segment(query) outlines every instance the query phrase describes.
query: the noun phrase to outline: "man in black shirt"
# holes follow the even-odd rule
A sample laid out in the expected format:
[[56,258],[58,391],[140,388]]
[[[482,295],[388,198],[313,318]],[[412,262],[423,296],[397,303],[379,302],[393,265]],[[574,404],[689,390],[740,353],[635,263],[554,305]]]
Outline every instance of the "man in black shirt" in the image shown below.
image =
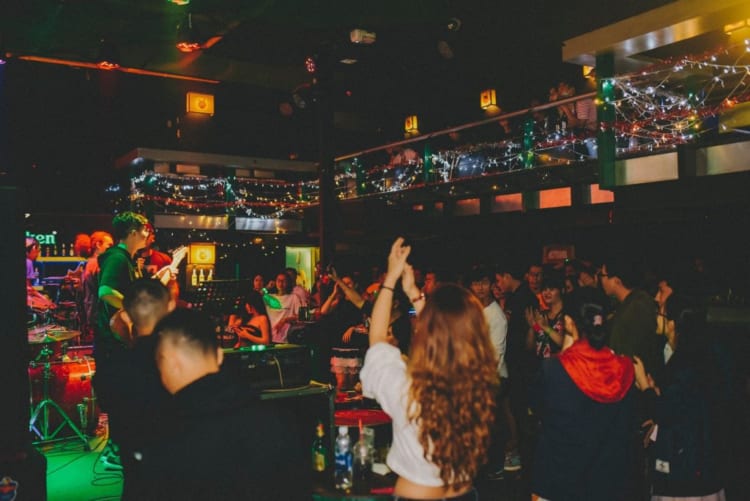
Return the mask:
[[160,281],[149,278],[140,278],[131,284],[125,292],[123,303],[124,310],[122,314],[126,323],[131,325],[132,346],[124,355],[122,364],[128,371],[127,384],[121,385],[117,396],[120,403],[118,421],[124,424],[119,437],[124,479],[122,501],[142,499],[143,494],[140,490],[135,454],[146,445],[153,442],[158,437],[160,420],[169,395],[162,385],[155,361],[156,338],[152,334],[157,322],[175,308],[175,301],[171,297],[169,290]]
[[529,327],[524,312],[529,308],[539,308],[539,302],[524,276],[527,270],[536,274],[536,268],[542,268],[533,265],[526,269],[505,264],[496,268],[496,285],[502,290],[505,299],[504,308],[508,323],[505,358],[508,370],[509,404],[518,429],[515,437],[511,437],[511,442],[516,443],[521,456],[521,461],[528,464],[533,448],[533,444],[521,442],[521,437],[528,436],[533,432],[528,428],[533,426],[529,419],[528,410],[528,388],[534,376],[538,363],[533,353],[526,349],[526,339]]
[[307,499],[311,497],[311,469],[308,444],[302,437],[296,420],[290,409],[274,400],[262,400],[247,388],[220,371],[224,353],[219,347],[215,327],[207,316],[194,310],[178,309],[162,319],[155,329],[157,338],[156,359],[163,385],[172,396],[159,440],[136,454],[147,488],[140,499],[179,500],[192,499],[209,500],[252,499],[273,501]]
[[111,440],[117,445],[120,440],[119,434],[124,430],[125,423],[119,421],[123,413],[119,396],[123,387],[127,386],[129,370],[125,359],[128,343],[128,332],[116,332],[111,323],[116,313],[122,309],[124,292],[136,277],[133,257],[138,250],[144,247],[149,233],[147,217],[131,212],[123,212],[114,217],[112,225],[118,244],[111,247],[98,258],[100,270],[98,289],[98,301],[94,337],[94,356],[96,364],[96,373],[93,379],[93,384],[100,408],[109,414],[109,428]]

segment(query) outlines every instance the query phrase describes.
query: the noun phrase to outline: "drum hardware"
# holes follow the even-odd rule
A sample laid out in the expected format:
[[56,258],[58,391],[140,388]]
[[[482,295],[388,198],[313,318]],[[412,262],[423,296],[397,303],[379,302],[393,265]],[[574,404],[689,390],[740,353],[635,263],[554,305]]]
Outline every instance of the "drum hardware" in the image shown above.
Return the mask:
[[[44,345],[39,354],[31,364],[33,368],[37,364],[43,364],[42,377],[43,384],[42,389],[42,400],[33,407],[28,430],[33,433],[43,442],[55,440],[59,432],[67,425],[82,442],[86,451],[90,450],[88,439],[75,424],[58,403],[50,397],[49,386],[52,375],[50,359],[54,352],[50,347],[51,343],[59,340],[45,335],[45,339],[38,342]],[[58,414],[62,421],[54,430],[50,430],[50,410]]]

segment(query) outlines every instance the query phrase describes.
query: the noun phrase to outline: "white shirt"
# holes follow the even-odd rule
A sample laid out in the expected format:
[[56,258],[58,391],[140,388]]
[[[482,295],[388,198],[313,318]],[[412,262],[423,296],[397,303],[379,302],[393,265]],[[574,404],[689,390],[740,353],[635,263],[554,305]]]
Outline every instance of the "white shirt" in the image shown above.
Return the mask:
[[276,309],[266,305],[268,315],[272,330],[272,341],[275,343],[286,343],[288,332],[291,326],[289,322],[280,325],[281,319],[297,316],[301,305],[299,297],[293,294],[277,295],[279,294],[272,294],[272,297],[278,299],[281,305],[281,309]]
[[484,315],[489,327],[489,336],[492,344],[495,349],[498,359],[498,374],[503,378],[508,378],[508,372],[504,358],[504,354],[506,350],[507,330],[507,319],[502,309],[496,301],[492,301],[488,306],[484,307]]
[[440,487],[444,485],[437,466],[424,458],[424,450],[418,439],[418,427],[407,418],[408,395],[411,382],[408,378],[406,365],[399,349],[385,342],[381,342],[371,346],[367,351],[363,368],[360,373],[364,397],[376,399],[383,409],[392,419],[393,436],[392,443],[386,462],[389,468],[400,476],[419,485]]

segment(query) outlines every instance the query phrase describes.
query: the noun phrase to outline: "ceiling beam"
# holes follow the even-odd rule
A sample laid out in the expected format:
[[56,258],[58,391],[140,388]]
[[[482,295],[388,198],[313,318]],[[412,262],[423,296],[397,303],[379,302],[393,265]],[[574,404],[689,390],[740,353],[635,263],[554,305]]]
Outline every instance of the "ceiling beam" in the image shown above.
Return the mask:
[[562,53],[565,62],[583,65],[595,66],[597,54],[613,53],[615,60],[616,72],[627,72],[654,61],[637,58],[639,54],[708,33],[723,30],[724,25],[741,20],[750,18],[750,3],[746,0],[680,0],[576,37],[564,41]]

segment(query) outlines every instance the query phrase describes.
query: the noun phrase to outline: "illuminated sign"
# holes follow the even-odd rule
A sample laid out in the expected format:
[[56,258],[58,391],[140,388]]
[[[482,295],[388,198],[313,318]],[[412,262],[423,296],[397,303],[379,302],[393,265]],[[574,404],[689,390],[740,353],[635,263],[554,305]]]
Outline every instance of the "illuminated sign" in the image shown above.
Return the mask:
[[214,116],[214,96],[210,94],[204,94],[192,92],[187,92],[187,101],[186,106],[187,112],[190,112]]
[[189,264],[215,264],[215,244],[190,244]]
[[25,236],[27,237],[34,238],[38,241],[40,245],[56,245],[56,232],[45,234],[36,234],[26,231]]

